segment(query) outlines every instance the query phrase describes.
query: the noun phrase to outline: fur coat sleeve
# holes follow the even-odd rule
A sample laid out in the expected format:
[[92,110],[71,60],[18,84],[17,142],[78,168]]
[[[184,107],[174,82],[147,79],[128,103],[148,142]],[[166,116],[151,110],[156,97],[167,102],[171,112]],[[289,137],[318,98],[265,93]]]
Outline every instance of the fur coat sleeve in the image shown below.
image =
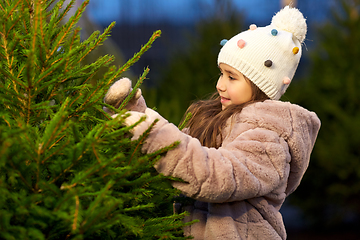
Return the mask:
[[296,189],[308,165],[312,149],[320,126],[320,122],[315,113],[310,112],[305,109],[293,104],[270,100],[264,102],[253,104],[243,109],[241,113],[229,119],[223,131],[223,141],[219,149],[203,147],[198,140],[180,131],[177,127],[158,116],[162,122],[152,130],[143,147],[143,151],[150,153],[169,145],[176,141],[180,141],[180,145],[166,154],[155,166],[158,171],[164,174],[183,179],[185,182],[174,182],[173,185],[189,197],[206,202],[218,203],[238,201],[267,195],[277,190],[276,194],[288,195]]

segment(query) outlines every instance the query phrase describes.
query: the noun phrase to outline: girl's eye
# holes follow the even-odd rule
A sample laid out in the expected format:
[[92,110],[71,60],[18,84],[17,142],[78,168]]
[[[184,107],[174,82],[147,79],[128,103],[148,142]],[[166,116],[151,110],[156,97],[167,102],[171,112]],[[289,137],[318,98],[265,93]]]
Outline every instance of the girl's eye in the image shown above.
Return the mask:
[[235,80],[235,78],[231,76],[229,76],[230,81],[231,80]]

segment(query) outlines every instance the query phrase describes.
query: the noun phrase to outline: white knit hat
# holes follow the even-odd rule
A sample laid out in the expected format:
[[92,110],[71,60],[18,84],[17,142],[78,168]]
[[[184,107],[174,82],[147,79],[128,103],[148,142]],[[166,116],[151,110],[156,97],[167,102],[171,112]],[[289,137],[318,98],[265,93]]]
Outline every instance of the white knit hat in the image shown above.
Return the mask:
[[236,69],[247,77],[265,93],[269,98],[277,100],[284,94],[294,75],[301,57],[302,52],[301,45],[305,38],[307,30],[306,20],[298,9],[287,6],[274,15],[270,25],[265,27],[257,27],[253,23],[248,30],[240,33],[231,38],[229,41],[223,40],[221,44],[223,45],[218,56],[218,64],[224,63]]

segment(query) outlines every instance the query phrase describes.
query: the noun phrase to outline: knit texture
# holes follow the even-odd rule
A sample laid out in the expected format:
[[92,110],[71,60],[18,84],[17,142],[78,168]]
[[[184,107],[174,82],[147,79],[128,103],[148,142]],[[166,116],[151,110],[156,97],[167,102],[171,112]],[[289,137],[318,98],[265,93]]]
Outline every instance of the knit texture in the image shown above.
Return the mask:
[[290,83],[295,73],[302,54],[302,49],[301,45],[305,38],[307,29],[306,22],[301,12],[295,8],[291,8],[287,6],[276,14],[273,18],[271,24],[265,27],[254,27],[254,25],[248,30],[240,33],[231,38],[222,48],[218,56],[218,64],[224,63],[236,69],[248,78],[263,91],[266,95],[272,99],[277,100],[284,94]]

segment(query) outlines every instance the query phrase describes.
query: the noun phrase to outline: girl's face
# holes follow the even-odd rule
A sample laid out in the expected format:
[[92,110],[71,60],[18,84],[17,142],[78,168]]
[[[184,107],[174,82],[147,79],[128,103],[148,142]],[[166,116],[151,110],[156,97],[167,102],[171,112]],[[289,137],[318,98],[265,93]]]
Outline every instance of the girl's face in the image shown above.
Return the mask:
[[241,104],[250,101],[252,98],[252,89],[249,80],[241,73],[239,71],[228,65],[220,62],[219,68],[221,73],[216,86],[218,92],[221,98],[222,110],[223,110],[230,105],[235,104]]

